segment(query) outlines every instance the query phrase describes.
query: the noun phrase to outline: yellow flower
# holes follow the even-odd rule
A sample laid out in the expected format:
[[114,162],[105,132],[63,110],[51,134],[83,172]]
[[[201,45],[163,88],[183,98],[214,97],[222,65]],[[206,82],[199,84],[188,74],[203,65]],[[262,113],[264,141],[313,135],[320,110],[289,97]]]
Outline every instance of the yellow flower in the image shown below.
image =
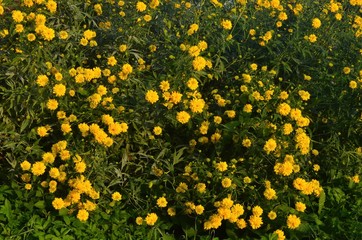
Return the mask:
[[27,185],[26,183],[24,188],[27,190],[30,190],[32,187],[32,185],[28,183]]
[[283,116],[287,116],[290,112],[291,108],[289,105],[290,104],[285,103],[281,103],[277,108],[277,112],[281,115]]
[[155,126],[153,129],[153,133],[156,135],[161,135],[162,133],[162,128],[159,126]]
[[139,2],[136,3],[136,8],[138,12],[142,12],[146,10],[147,6],[145,3],[139,1]]
[[312,21],[312,27],[318,29],[316,28],[320,28],[321,24],[321,22],[318,18],[314,18]]
[[122,73],[127,74],[129,74],[133,72],[133,67],[129,64],[127,63],[123,65],[122,68]]
[[197,191],[200,193],[204,193],[206,190],[206,185],[203,183],[198,183],[196,186]]
[[53,169],[52,167],[49,171],[49,175],[50,177],[55,179],[59,177],[60,173],[58,168],[53,167]]
[[289,214],[291,215],[288,215],[287,220],[287,227],[290,229],[294,229],[298,228],[301,222],[300,218],[293,214]]
[[190,114],[185,111],[180,111],[182,112],[178,112],[176,117],[177,121],[178,121],[183,124],[186,124],[189,120],[191,118]]
[[218,163],[217,164],[216,162],[215,167],[218,171],[223,172],[227,170],[228,166],[229,165],[225,162],[220,162]]
[[205,101],[202,99],[197,99],[195,98],[190,101],[190,108],[193,113],[202,113],[205,106]]
[[42,87],[46,86],[48,84],[48,80],[49,80],[47,76],[45,75],[40,75],[36,78],[38,79],[36,80],[38,85]]
[[273,139],[269,139],[265,144],[263,150],[264,148],[264,151],[268,154],[276,149],[277,145],[276,141]]
[[310,99],[310,95],[308,91],[300,90],[299,89],[298,93],[300,97],[301,97],[303,101],[306,101]]
[[118,192],[114,192],[112,195],[112,200],[115,201],[120,201],[122,199],[122,195]]
[[63,40],[66,40],[68,37],[69,36],[67,32],[63,30],[59,32],[59,38]]
[[42,155],[42,159],[45,163],[49,163],[52,164],[54,162],[55,158],[53,154],[54,153],[48,152],[47,152]]
[[248,148],[249,147],[250,147],[252,143],[250,139],[246,138],[242,140],[242,144],[243,146]]
[[197,215],[201,215],[204,211],[204,207],[202,205],[199,205],[195,206],[195,211]]
[[164,92],[169,90],[170,89],[170,85],[168,81],[166,80],[162,81],[161,80],[160,86],[159,84],[160,89]]
[[245,104],[243,108],[243,111],[247,113],[251,113],[253,108],[254,107],[250,104]]
[[82,161],[76,163],[74,168],[77,173],[83,173],[85,171],[86,167],[86,163],[85,163]]
[[152,104],[156,103],[159,99],[159,97],[156,91],[152,90],[149,90],[146,92],[145,99]]
[[251,215],[248,221],[249,221],[249,223],[252,229],[256,229],[260,228],[263,223],[262,218],[259,216]]
[[257,216],[261,216],[263,212],[263,209],[259,206],[254,206],[252,210],[253,214],[253,215]]
[[295,209],[300,212],[304,212],[306,208],[306,205],[304,203],[300,202],[296,202],[295,205]]
[[276,212],[272,211],[271,210],[268,214],[268,218],[271,220],[272,220],[276,219],[277,215]]
[[357,86],[357,82],[352,80],[352,81],[349,82],[349,87],[352,89],[356,89],[358,85]]
[[43,162],[38,162],[40,161],[36,162],[32,165],[31,172],[32,170],[32,172],[35,176],[39,176],[45,173],[46,166],[45,165]]
[[237,225],[239,229],[243,229],[246,228],[247,224],[245,220],[242,218],[240,220],[239,218],[236,222]]
[[182,181],[176,189],[176,192],[179,193],[185,193],[188,189],[188,187],[186,183],[183,182]]
[[165,197],[161,197],[157,199],[157,206],[161,208],[162,208],[166,207],[168,203]]
[[61,97],[65,95],[66,90],[66,86],[63,84],[58,84],[54,85],[53,89],[53,93],[58,97]]
[[80,210],[79,210],[77,214],[77,218],[81,221],[83,221],[83,222],[87,220],[89,216],[89,214],[87,210],[82,209]]
[[127,49],[127,45],[125,44],[121,44],[119,47],[119,51],[121,52],[125,52]]
[[153,213],[149,213],[149,215],[148,213],[145,219],[147,225],[152,226],[155,224],[158,219],[158,218],[157,214]]
[[70,133],[72,131],[71,127],[69,123],[65,123],[61,124],[61,129],[64,135]]
[[192,24],[191,24],[187,32],[188,35],[191,35],[198,31],[199,27],[198,24],[194,24],[196,23]]
[[56,110],[58,108],[58,104],[57,100],[53,99],[49,99],[47,103],[47,108],[50,110]]
[[55,1],[51,0],[49,0],[46,4],[46,6],[49,11],[49,12],[54,13],[56,12],[57,8],[57,3]]
[[137,217],[135,221],[137,225],[142,225],[143,223],[143,218],[141,217]]
[[272,188],[268,188],[264,191],[264,195],[267,200],[271,200],[276,198],[276,191]]
[[192,63],[194,70],[198,71],[202,71],[206,66],[207,62],[206,62],[205,58],[201,57],[202,56],[199,56],[195,57],[195,58]]
[[30,169],[31,167],[31,163],[26,160],[25,160],[20,164],[20,168],[21,167],[23,171],[26,171]]
[[117,61],[115,57],[113,56],[109,57],[107,60],[107,64],[111,66],[115,66],[117,63]]
[[230,178],[226,177],[224,178],[223,178],[221,183],[224,188],[229,188],[231,186],[232,182],[232,180]]
[[278,229],[274,231],[274,235],[275,233],[278,237],[277,240],[285,240],[286,238],[283,231],[279,229]]
[[312,43],[316,42],[317,40],[317,36],[314,34],[312,34],[308,36],[308,40]]
[[23,21],[24,17],[23,13],[21,11],[17,10],[13,10],[12,13],[12,17],[15,22],[19,23]]
[[195,57],[199,56],[200,52],[200,50],[198,46],[191,46],[188,51],[189,55],[193,57]]
[[221,25],[224,29],[228,30],[232,29],[232,24],[230,20],[227,20],[223,19],[221,23]]
[[44,137],[48,135],[48,131],[47,133],[48,129],[46,127],[42,126],[37,128],[37,133],[40,137]]
[[59,210],[63,208],[64,206],[65,208],[65,204],[63,199],[61,198],[54,198],[53,202],[52,200],[52,207],[53,205],[54,209]]

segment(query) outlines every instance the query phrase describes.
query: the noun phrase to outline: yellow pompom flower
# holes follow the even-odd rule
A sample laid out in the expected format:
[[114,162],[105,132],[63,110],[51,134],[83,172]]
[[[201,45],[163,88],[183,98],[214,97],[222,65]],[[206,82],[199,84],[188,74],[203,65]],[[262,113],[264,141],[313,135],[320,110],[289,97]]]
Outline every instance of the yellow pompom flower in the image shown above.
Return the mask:
[[257,229],[261,227],[263,223],[262,218],[259,216],[251,215],[248,221],[249,221],[249,223],[252,229]]
[[48,106],[46,107],[50,110],[56,110],[58,107],[58,101],[54,99],[49,99],[46,105]]
[[82,209],[78,211],[77,216],[78,219],[83,222],[87,220],[89,216],[89,214],[87,210]]
[[58,168],[53,167],[53,169],[52,167],[49,171],[49,175],[50,177],[55,179],[59,177],[60,173]]
[[42,126],[37,128],[37,133],[40,137],[44,137],[48,135],[48,129],[46,127]]
[[312,27],[316,29],[319,28],[320,28],[321,24],[321,23],[320,19],[316,18],[315,17],[312,21]]
[[158,93],[156,91],[152,90],[148,90],[146,93],[145,97],[146,101],[150,102],[152,104],[156,103],[159,99]]
[[74,168],[77,173],[81,173],[85,172],[86,167],[86,163],[82,161],[76,163]]
[[30,170],[31,167],[31,163],[26,160],[24,160],[20,165],[20,166],[24,172],[25,171]]
[[158,219],[158,218],[157,214],[153,213],[149,213],[149,215],[148,213],[145,219],[146,224],[150,226],[153,226],[156,222]]
[[232,22],[229,20],[227,20],[223,19],[221,23],[221,25],[224,29],[228,30],[232,29]]
[[202,113],[205,106],[205,101],[202,99],[197,99],[195,98],[190,101],[190,108],[193,113]]
[[65,204],[63,199],[61,198],[54,198],[53,202],[52,200],[52,207],[53,205],[54,209],[59,210],[63,208],[64,206],[65,208]]
[[143,218],[141,217],[137,217],[135,221],[137,225],[142,225],[143,223]]
[[291,215],[288,215],[287,220],[287,227],[290,229],[294,229],[298,228],[301,223],[301,222],[300,218],[293,214],[289,214]]
[[156,135],[161,135],[162,133],[162,128],[159,126],[155,126],[153,129],[153,133]]
[[295,205],[295,209],[300,212],[304,212],[306,208],[306,205],[304,203],[300,202],[296,202]]
[[232,180],[230,178],[226,177],[222,179],[221,183],[224,188],[229,188],[232,184]]
[[47,85],[49,80],[47,76],[45,75],[40,75],[38,76],[36,81],[39,86],[43,87]]
[[58,97],[61,97],[65,95],[66,90],[66,86],[63,84],[58,84],[54,85],[53,89],[53,93]]
[[205,58],[201,57],[202,56],[197,56],[193,61],[192,63],[194,70],[198,71],[202,71],[206,66],[207,62],[206,62]]
[[139,1],[139,2],[136,3],[136,8],[138,12],[142,12],[146,10],[147,6],[145,3]]
[[112,200],[115,201],[120,201],[122,199],[122,195],[118,192],[114,192],[112,195]]
[[32,165],[31,171],[35,176],[39,176],[45,173],[46,166],[45,165],[43,162],[38,162],[40,161],[36,162]]
[[277,145],[276,141],[273,139],[269,139],[265,144],[263,150],[264,148],[264,151],[268,154],[276,149]]
[[166,207],[168,203],[165,197],[161,197],[157,199],[157,206],[161,208],[162,208]]
[[182,112],[178,112],[176,117],[177,121],[178,121],[183,124],[185,124],[189,121],[191,117],[190,114],[185,111],[180,111]]
[[13,10],[12,13],[12,17],[14,21],[14,22],[19,23],[23,21],[24,20],[24,16],[22,12],[18,10]]

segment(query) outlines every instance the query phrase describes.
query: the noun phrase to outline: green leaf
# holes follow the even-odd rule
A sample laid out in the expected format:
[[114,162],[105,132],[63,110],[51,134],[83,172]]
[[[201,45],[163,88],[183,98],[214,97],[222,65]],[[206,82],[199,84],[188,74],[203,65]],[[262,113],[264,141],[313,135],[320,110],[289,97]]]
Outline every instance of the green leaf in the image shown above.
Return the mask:
[[45,201],[42,200],[37,202],[33,205],[36,207],[40,209],[44,209],[45,207]]
[[59,210],[59,215],[62,216],[66,216],[68,213],[68,209],[67,208],[63,208]]
[[63,217],[64,222],[68,225],[70,225],[70,220],[69,216],[66,215],[64,216]]
[[324,191],[321,191],[319,198],[318,209],[318,214],[320,215],[324,207],[325,202],[326,198],[326,195]]

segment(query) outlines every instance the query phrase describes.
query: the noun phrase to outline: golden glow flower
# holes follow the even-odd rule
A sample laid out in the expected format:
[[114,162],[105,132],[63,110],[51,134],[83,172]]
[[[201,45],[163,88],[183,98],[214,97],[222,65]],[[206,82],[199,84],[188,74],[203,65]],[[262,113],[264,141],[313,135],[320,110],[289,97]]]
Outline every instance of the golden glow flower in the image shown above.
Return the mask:
[[321,24],[321,22],[319,18],[314,18],[312,21],[312,27],[318,29],[316,28],[320,28]]
[[112,195],[112,200],[115,201],[120,201],[122,199],[122,195],[118,192],[114,192]]
[[158,93],[156,91],[152,90],[148,90],[146,93],[145,97],[146,101],[150,102],[152,104],[156,103],[159,99]]
[[224,29],[228,30],[232,29],[232,22],[229,20],[223,19],[221,23],[221,25]]
[[66,91],[66,86],[63,84],[55,84],[53,88],[53,92],[57,97],[61,97],[65,95]]
[[45,173],[46,166],[45,165],[43,162],[38,162],[40,161],[36,162],[32,165],[31,171],[35,176],[39,176]]
[[136,3],[136,8],[138,12],[142,12],[146,10],[147,6],[145,3],[139,1],[139,2]]
[[165,197],[161,197],[157,199],[157,206],[161,208],[162,208],[166,207],[168,203]]
[[185,124],[189,121],[191,117],[190,114],[185,111],[180,111],[182,112],[178,112],[176,116],[177,121],[178,121],[183,124]]
[[63,199],[61,198],[54,198],[53,202],[52,200],[52,207],[53,205],[54,209],[59,210],[63,208],[64,206],[65,208],[65,204]]
[[31,163],[26,160],[24,160],[20,165],[20,166],[24,172],[25,171],[30,170],[31,167]]
[[77,216],[78,219],[83,222],[86,221],[87,221],[87,220],[89,216],[89,214],[87,210],[83,209],[82,209],[78,211]]
[[293,214],[289,214],[291,215],[288,215],[287,220],[287,227],[290,229],[294,229],[298,228],[301,223],[301,222],[300,218]]
[[145,219],[146,224],[150,226],[153,226],[156,222],[158,219],[158,217],[156,213],[151,213],[147,214],[147,215]]

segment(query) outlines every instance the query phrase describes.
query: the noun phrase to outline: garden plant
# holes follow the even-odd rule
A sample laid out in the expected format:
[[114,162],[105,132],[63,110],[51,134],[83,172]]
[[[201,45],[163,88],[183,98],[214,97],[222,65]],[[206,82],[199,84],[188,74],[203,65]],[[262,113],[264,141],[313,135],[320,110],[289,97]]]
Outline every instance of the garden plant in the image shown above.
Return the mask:
[[210,239],[268,239],[273,240],[296,239],[362,239],[362,80],[362,0],[105,0],[0,0],[0,239]]

